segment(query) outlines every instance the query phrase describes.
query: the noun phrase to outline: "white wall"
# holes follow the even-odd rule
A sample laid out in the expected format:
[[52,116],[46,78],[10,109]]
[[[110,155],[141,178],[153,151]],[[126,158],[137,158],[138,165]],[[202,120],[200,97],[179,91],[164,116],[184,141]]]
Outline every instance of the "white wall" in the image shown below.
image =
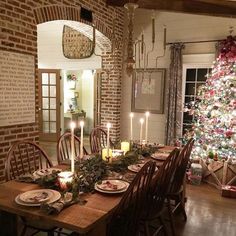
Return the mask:
[[[150,54],[149,64],[149,68],[156,68],[156,57],[163,54],[163,25],[166,25],[167,29],[167,42],[202,41],[216,39],[224,39],[228,34],[229,26],[236,24],[236,20],[226,18],[202,16],[186,14],[162,12],[155,12],[156,26],[156,36],[157,44],[154,49],[154,52]],[[131,111],[131,90],[132,80],[124,72],[122,83],[121,130],[121,139],[125,139],[129,138],[129,132],[130,128],[129,115]],[[151,48],[151,21],[152,11],[149,10],[137,9],[135,17],[134,38],[140,38],[141,31],[144,31],[146,45],[148,52]],[[154,142],[164,143],[165,137],[165,114],[151,114],[150,118],[149,141]],[[183,54],[198,54],[215,53],[215,43],[202,43],[198,44],[186,44]],[[167,47],[165,57],[159,58],[157,68],[164,68],[168,69],[170,62],[170,54],[169,47]],[[140,113],[134,113],[134,138],[138,139],[139,135],[139,119],[145,115]],[[185,63],[188,63],[187,59],[185,58]],[[198,64],[201,63],[198,59]]]
[[89,134],[91,131],[93,127],[94,117],[94,75],[93,71],[89,70],[84,70],[81,76],[82,84],[82,91],[83,89],[82,96],[82,109],[86,111],[85,127],[84,128],[86,133]]
[[[69,59],[65,58],[63,54],[62,43],[62,36],[63,28],[64,24],[75,27],[76,25],[81,26],[79,25],[83,23],[76,22],[66,21],[52,21],[37,25],[38,39],[38,68],[57,69],[73,70],[94,69],[101,68],[101,57],[93,55],[89,58],[83,59]],[[96,53],[99,54],[101,53],[100,47],[96,47]]]

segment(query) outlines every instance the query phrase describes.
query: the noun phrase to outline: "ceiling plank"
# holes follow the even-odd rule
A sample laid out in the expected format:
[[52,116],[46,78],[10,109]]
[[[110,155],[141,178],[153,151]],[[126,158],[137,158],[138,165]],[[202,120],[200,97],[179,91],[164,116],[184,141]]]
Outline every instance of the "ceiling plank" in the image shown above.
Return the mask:
[[[236,2],[225,1],[221,0],[168,0],[162,1],[164,0],[134,0],[139,6],[139,8],[152,9],[154,9],[164,11],[179,12],[197,14],[209,15],[213,16],[232,17],[236,17]],[[125,0],[118,1],[116,0],[107,0],[107,4],[109,5],[123,7],[125,3],[129,2],[131,1]]]

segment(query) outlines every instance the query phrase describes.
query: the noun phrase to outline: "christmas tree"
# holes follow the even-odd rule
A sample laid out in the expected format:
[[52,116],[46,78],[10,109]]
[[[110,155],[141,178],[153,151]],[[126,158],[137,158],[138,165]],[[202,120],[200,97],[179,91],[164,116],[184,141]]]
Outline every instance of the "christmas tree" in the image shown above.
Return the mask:
[[227,39],[220,43],[220,52],[218,58],[213,64],[211,73],[207,75],[206,84],[199,88],[197,97],[189,112],[194,115],[194,123],[192,131],[195,143],[192,153],[192,158],[201,158],[206,159],[210,158],[216,160],[225,160],[232,161],[232,159],[236,158],[236,37],[228,36]]

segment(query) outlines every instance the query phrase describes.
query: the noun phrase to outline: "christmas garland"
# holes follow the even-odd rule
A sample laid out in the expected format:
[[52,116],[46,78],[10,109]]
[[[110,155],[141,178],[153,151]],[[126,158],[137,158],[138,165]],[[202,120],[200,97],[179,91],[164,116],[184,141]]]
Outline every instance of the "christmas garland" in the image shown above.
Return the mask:
[[[95,183],[100,181],[108,176],[109,172],[113,171],[118,172],[125,172],[128,166],[134,164],[138,162],[139,158],[138,154],[135,152],[129,152],[124,155],[113,159],[112,163],[104,162],[99,154],[86,160],[81,163],[76,163],[75,167],[76,171],[76,175],[72,183],[67,186],[68,187],[66,191],[72,192],[74,197],[78,196],[78,193],[81,192],[87,193],[88,192],[93,192]],[[51,174],[43,177],[36,181],[38,184],[46,188],[55,189],[60,191],[58,179],[58,172],[55,171]]]

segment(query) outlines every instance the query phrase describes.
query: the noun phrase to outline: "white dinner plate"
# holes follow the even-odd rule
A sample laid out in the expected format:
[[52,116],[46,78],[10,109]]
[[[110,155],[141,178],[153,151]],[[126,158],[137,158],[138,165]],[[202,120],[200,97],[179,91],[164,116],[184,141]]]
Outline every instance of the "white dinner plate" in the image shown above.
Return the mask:
[[133,165],[129,165],[128,168],[129,170],[137,173],[138,172],[139,172],[144,165],[145,164],[135,164]]
[[101,184],[99,184],[97,183],[96,185],[99,189],[107,191],[119,191],[125,189],[127,187],[127,183],[121,180],[105,180],[101,181]]
[[[50,200],[47,201],[47,203],[52,203],[60,199],[61,197],[61,196],[60,192],[53,190],[49,189],[47,190],[52,192],[52,197],[48,199]],[[42,204],[40,203],[28,203],[21,200],[20,197],[21,194],[20,194],[16,196],[15,201],[18,204],[24,206],[39,206]]]
[[164,148],[166,146],[163,144],[158,144],[159,149],[160,148]]
[[155,152],[157,153],[153,153],[151,156],[152,158],[156,160],[165,161],[169,155],[169,153],[165,153]]
[[112,194],[118,193],[122,193],[126,191],[128,189],[129,185],[129,183],[125,181],[119,180],[119,181],[123,182],[126,186],[125,188],[118,190],[114,190],[116,191],[101,189],[99,188],[97,182],[95,185],[95,190],[99,191],[97,192]]
[[20,194],[20,200],[26,203],[40,203],[48,201],[53,195],[53,194],[54,193],[47,189],[38,189],[36,190],[28,191],[24,193]]

